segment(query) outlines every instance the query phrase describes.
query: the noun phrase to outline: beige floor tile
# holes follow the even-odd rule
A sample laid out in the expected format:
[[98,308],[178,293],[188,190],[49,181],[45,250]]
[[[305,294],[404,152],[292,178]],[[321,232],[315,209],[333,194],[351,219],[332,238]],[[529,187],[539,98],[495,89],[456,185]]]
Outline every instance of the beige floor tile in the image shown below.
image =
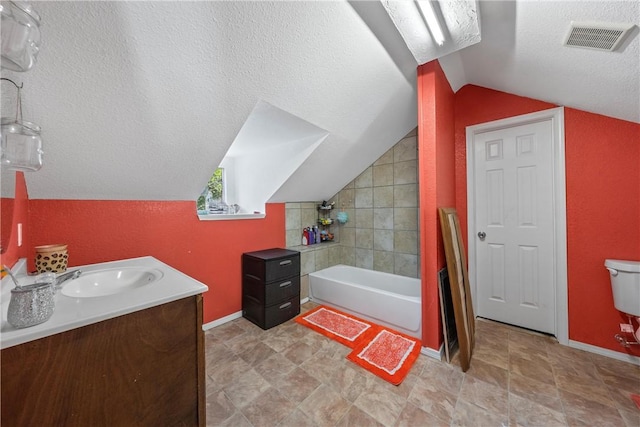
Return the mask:
[[566,421],[565,416],[562,410],[553,410],[546,406],[541,405],[531,400],[520,397],[516,395],[512,395],[509,400],[510,425],[514,426],[547,426],[549,427],[566,425]]
[[261,363],[276,353],[273,349],[262,342],[257,340],[253,347],[246,348],[244,351],[237,353],[239,357],[243,359],[246,363],[252,366],[255,366]]
[[489,412],[484,409],[463,400],[458,400],[452,421],[450,426],[459,426],[463,427],[474,426],[504,426],[508,425],[508,413],[502,413],[498,414]]
[[473,358],[466,374],[487,383],[495,385],[506,390],[508,386],[508,372],[507,370],[485,362],[481,360],[473,360]]
[[464,373],[462,373],[460,369],[452,365],[448,365],[432,359],[427,361],[420,376],[422,379],[426,380],[435,387],[445,391],[452,395],[456,395],[458,394],[464,378]]
[[270,385],[264,378],[253,369],[251,369],[242,375],[235,381],[223,388],[226,395],[237,408],[242,408],[248,404],[268,389]]
[[509,364],[509,370],[520,375],[540,381],[551,385],[555,385],[555,380],[553,370],[551,365],[547,360],[543,359],[532,360],[521,356],[520,353],[510,353]]
[[210,361],[206,364],[207,373],[215,383],[222,387],[223,387],[233,382],[238,380],[241,375],[242,375],[252,367],[239,357],[228,359],[220,362]]
[[449,423],[443,421],[420,409],[411,403],[407,403],[407,404],[401,413],[395,425],[397,427],[414,427],[418,426],[429,427],[448,426]]
[[577,376],[564,373],[558,373],[555,375],[557,387],[561,390],[564,390],[581,396],[589,400],[609,406],[615,406],[610,396],[609,390],[603,382],[599,379],[595,379]]
[[627,427],[635,427],[640,426],[640,408],[635,410],[618,410],[621,416]]
[[217,423],[210,424],[207,418],[207,426],[214,427],[253,427],[252,425],[241,412],[236,412],[229,418],[225,421],[221,423],[217,424]]
[[329,354],[319,351],[306,361],[301,364],[300,367],[320,381],[328,383],[334,374],[341,366],[341,364],[337,363]]
[[285,375],[275,377],[270,379],[270,384],[291,401],[295,403],[299,403],[303,401],[321,385],[320,382],[300,368],[296,368],[291,372]]
[[509,357],[509,353],[508,346],[503,342],[481,340],[477,340],[472,357],[473,360],[481,360],[484,362],[506,370],[508,369]]
[[328,386],[323,384],[318,387],[311,395],[300,404],[299,409],[307,415],[313,422],[319,426],[334,426],[344,415],[350,409],[351,403],[344,399],[335,391]]
[[[633,393],[623,388],[615,387],[608,386],[607,388],[609,391],[610,396],[615,405],[619,410],[636,411],[640,414],[640,410],[631,397]],[[640,423],[637,425],[640,427]]]
[[317,425],[308,416],[298,409],[296,409],[286,418],[277,426],[282,427],[316,427]]
[[229,339],[224,343],[226,347],[233,351],[235,354],[239,354],[254,347],[254,346],[260,342],[259,334],[251,334],[246,332],[234,337]]
[[264,378],[269,381],[279,376],[283,376],[289,373],[295,369],[296,365],[280,353],[276,353],[255,366],[256,371]]
[[337,424],[338,427],[382,427],[384,426],[362,410],[355,406],[351,406],[351,407],[348,411]]
[[466,376],[464,381],[458,398],[474,404],[490,412],[499,413],[507,413],[509,408],[509,394],[506,387],[502,387],[479,380],[471,376]]
[[[352,350],[291,320],[265,331],[241,317],[205,332],[206,406],[207,426],[225,427],[374,426],[537,426],[640,426],[640,411],[629,397],[631,392],[640,393],[640,367],[613,359],[560,345],[554,339],[507,325],[479,319],[476,323],[476,344],[469,371],[464,373],[460,370],[458,353],[449,364],[421,355],[401,385],[394,386],[345,358]],[[302,313],[317,305],[310,303],[301,307]]]
[[296,405],[287,399],[274,388],[272,386],[264,392],[250,403],[242,409],[242,413],[253,426],[274,426],[287,417],[295,410]]
[[207,425],[213,426],[220,425],[225,421],[234,415],[237,411],[237,409],[223,391],[219,389],[219,391],[207,395],[206,400],[206,415]]
[[290,347],[283,353],[284,356],[295,364],[299,365],[303,363],[307,360],[312,357],[315,352],[313,348],[309,344],[301,342],[296,343],[298,344]]
[[560,389],[560,393],[568,424],[572,425],[584,423],[584,425],[599,426],[624,426],[624,422],[619,412],[615,407],[609,406],[573,393]]
[[557,387],[514,373],[510,373],[509,378],[509,390],[510,396],[517,396],[528,399],[538,404],[559,412],[563,411],[559,393]]
[[351,366],[347,365],[342,369],[337,369],[329,379],[327,383],[342,396],[342,397],[350,402],[354,402],[367,387],[368,382],[367,377],[359,372]]
[[362,393],[354,403],[354,405],[361,409],[383,425],[387,426],[391,426],[396,422],[406,403],[405,399],[393,393],[389,393],[384,386],[375,383]]
[[423,378],[419,378],[416,383],[407,401],[414,405],[432,416],[437,418],[443,422],[449,423],[454,415],[457,400],[457,394],[451,394],[439,388],[427,379]]

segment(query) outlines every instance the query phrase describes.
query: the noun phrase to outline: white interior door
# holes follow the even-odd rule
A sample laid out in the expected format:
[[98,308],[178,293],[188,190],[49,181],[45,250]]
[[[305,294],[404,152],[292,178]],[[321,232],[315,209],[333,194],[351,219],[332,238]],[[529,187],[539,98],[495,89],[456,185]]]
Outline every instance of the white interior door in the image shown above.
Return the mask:
[[551,118],[540,121],[475,134],[473,138],[474,155],[475,217],[475,237],[468,243],[475,246],[475,268],[477,315],[495,320],[552,334],[556,334],[556,293],[554,239],[554,161],[553,124]]

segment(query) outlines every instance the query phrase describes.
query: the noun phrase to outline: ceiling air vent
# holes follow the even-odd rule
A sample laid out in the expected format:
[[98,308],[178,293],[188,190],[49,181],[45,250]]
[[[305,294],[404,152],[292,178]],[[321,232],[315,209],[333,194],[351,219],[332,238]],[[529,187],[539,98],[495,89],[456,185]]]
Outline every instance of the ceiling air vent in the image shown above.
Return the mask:
[[572,21],[570,29],[564,43],[566,46],[608,51],[613,51],[620,45],[628,33],[634,26],[634,24],[604,23],[605,22],[576,22]]

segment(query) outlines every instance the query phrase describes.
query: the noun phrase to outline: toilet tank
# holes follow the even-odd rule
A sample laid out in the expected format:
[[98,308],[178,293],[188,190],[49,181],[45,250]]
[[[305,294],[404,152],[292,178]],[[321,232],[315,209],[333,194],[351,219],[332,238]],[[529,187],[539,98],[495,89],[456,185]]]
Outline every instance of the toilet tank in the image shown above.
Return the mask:
[[615,307],[620,311],[636,317],[640,317],[640,261],[634,261],[607,259],[604,266],[609,269],[614,302]]

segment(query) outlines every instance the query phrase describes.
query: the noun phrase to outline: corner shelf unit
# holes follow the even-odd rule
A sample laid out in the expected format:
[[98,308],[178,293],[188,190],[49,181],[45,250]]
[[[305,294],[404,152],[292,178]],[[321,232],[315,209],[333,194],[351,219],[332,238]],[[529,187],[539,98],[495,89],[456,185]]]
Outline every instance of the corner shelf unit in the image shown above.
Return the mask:
[[318,214],[318,218],[317,222],[321,235],[321,243],[334,241],[334,235],[331,231],[331,226],[335,223],[334,219],[330,217],[331,212],[334,206],[330,204],[328,205],[318,205],[317,208]]

